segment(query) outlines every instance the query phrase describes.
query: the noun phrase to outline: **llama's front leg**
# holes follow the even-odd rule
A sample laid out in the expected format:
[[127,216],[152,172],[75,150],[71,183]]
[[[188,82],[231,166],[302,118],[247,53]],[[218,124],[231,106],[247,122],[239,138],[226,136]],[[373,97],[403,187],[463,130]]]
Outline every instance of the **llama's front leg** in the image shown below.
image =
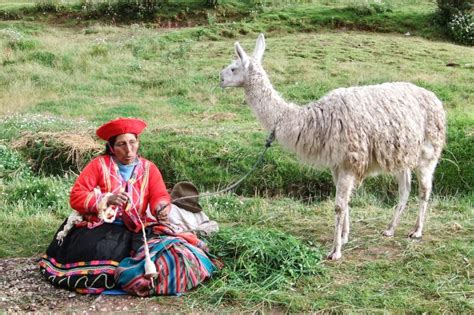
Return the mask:
[[[343,230],[346,218],[346,214],[349,221],[348,204],[353,187],[354,186],[355,178],[352,174],[340,172],[337,179],[336,192],[335,219],[335,232],[333,245],[332,249],[328,255],[327,258],[331,260],[336,260],[341,258],[342,254],[341,250],[342,246],[342,238]],[[346,225],[347,233],[349,232],[348,229],[348,224]],[[344,235],[348,239],[348,234]]]
[[342,235],[341,237],[342,241],[342,245],[347,244],[349,239],[350,225],[350,207],[348,206],[345,212],[342,230]]
[[423,166],[417,169],[417,177],[419,184],[419,200],[420,198],[419,212],[415,226],[414,230],[407,235],[411,238],[421,238],[426,215],[426,211],[428,206],[428,201],[430,197],[432,186],[432,179],[434,171],[437,161],[431,161]]
[[384,236],[392,237],[394,235],[396,227],[398,226],[401,216],[406,207],[408,200],[411,188],[411,171],[412,170],[408,169],[396,175],[397,178],[399,195],[399,201],[397,206],[394,212],[392,220],[385,231],[383,233]]

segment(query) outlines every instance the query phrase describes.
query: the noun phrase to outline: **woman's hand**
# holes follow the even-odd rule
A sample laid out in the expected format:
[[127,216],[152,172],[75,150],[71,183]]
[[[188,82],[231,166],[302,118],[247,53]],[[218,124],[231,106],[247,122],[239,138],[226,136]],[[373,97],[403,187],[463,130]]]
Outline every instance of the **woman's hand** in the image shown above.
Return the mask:
[[115,205],[116,206],[120,206],[127,202],[129,198],[127,193],[125,192],[120,192],[120,193],[109,196],[107,202],[107,206]]
[[164,223],[168,222],[168,216],[170,209],[170,204],[171,203],[161,202],[157,205],[156,210],[156,217],[158,221]]

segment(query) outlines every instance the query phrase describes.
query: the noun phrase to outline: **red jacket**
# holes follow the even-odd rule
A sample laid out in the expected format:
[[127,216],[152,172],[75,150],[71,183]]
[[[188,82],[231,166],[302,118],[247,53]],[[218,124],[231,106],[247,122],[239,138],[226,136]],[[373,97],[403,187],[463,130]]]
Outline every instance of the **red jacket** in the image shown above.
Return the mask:
[[70,198],[70,203],[71,207],[80,213],[90,228],[104,223],[98,217],[98,205],[106,193],[118,193],[125,190],[128,194],[130,199],[129,207],[125,204],[117,208],[117,217],[122,219],[127,227],[131,230],[137,232],[142,228],[137,216],[139,215],[144,224],[157,221],[156,216],[156,207],[161,202],[170,203],[170,198],[160,172],[156,165],[150,161],[140,157],[136,166],[129,180],[125,181],[121,176],[117,165],[113,158],[107,155],[103,155],[92,160],[83,170],[77,179],[71,191]]

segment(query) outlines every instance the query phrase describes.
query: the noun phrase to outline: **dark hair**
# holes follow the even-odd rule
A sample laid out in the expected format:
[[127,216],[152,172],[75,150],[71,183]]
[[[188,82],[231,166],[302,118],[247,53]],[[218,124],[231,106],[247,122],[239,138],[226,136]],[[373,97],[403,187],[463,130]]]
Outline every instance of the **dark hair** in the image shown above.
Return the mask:
[[[115,144],[116,140],[119,135],[115,135],[117,136],[113,136],[110,138],[109,139],[105,145],[105,149],[103,153],[103,155],[114,155],[114,154],[111,149]],[[138,139],[138,135],[136,134],[134,134],[136,139]]]
[[105,149],[103,153],[103,155],[114,155],[111,149],[115,144],[117,136],[114,136],[110,138],[109,139],[105,145]]

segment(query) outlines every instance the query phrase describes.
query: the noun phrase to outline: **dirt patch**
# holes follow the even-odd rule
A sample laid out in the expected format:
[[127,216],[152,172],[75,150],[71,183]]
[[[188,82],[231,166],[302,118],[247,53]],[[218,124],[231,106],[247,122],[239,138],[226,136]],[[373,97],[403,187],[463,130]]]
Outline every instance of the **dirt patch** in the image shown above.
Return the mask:
[[52,312],[84,313],[97,312],[162,312],[171,313],[180,312],[182,305],[182,300],[180,297],[152,298],[142,298],[126,295],[118,296],[96,295],[82,295],[66,290],[54,287],[41,276],[38,265],[38,258],[12,258],[8,259],[0,259],[0,312],[14,313],[35,312],[41,313]]

